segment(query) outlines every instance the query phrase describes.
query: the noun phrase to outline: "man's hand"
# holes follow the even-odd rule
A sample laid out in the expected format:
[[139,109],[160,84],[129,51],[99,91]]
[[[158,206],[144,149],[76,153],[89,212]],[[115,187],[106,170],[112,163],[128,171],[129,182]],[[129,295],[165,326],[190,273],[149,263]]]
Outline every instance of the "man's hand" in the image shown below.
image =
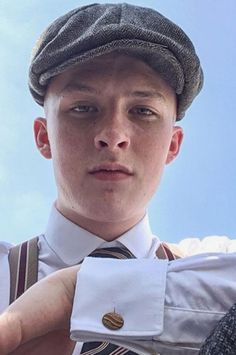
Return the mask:
[[69,332],[70,318],[76,281],[76,276],[80,266],[74,266],[69,268],[58,271],[50,275],[33,286],[11,305],[7,309],[0,317],[0,355],[11,353],[15,355],[27,354],[38,355],[47,353],[47,355],[54,354],[71,354],[75,344],[69,338]]

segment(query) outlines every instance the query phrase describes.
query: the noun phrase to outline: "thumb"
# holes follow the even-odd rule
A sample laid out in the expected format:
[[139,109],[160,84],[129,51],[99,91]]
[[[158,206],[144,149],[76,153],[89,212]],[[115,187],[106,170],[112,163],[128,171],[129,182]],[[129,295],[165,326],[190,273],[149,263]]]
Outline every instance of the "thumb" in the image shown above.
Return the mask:
[[79,266],[75,266],[58,271],[38,282],[30,288],[19,298],[7,308],[5,312],[0,317],[0,354],[6,354],[12,351],[22,344],[34,338],[41,336],[58,329],[68,329],[69,327],[71,313],[77,273]]

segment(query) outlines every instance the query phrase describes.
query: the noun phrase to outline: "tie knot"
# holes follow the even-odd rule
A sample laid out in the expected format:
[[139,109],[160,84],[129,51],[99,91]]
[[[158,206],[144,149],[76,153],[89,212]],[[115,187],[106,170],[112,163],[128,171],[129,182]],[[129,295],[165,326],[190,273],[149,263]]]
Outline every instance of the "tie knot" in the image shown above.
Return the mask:
[[122,259],[126,259],[135,258],[135,257],[126,247],[122,246],[123,247],[114,247],[97,249],[92,252],[89,256],[94,257],[109,258]]

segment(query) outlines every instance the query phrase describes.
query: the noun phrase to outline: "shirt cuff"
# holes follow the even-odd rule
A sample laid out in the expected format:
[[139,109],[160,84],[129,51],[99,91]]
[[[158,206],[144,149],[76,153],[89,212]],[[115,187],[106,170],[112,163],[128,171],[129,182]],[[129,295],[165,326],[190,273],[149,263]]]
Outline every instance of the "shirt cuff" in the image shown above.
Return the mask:
[[[71,338],[76,341],[92,341],[101,340],[109,338],[118,339],[125,336],[131,339],[152,339],[161,334],[163,330],[164,307],[166,280],[166,274],[168,261],[164,260],[159,261],[147,259],[128,259],[124,260],[96,258],[88,257],[84,261],[78,274],[73,307],[71,318]],[[120,315],[124,321],[123,327],[117,330],[112,330],[105,327],[102,322],[102,318],[106,314],[114,311]]]

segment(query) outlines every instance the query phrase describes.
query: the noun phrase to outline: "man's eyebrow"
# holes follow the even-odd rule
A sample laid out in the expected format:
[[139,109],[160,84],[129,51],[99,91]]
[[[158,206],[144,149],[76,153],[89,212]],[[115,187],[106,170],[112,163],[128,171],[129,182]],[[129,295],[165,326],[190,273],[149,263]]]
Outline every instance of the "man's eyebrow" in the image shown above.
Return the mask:
[[[83,83],[70,83],[64,87],[61,91],[60,94],[77,92],[77,91],[82,92],[94,94],[98,95],[102,93],[101,92],[94,88]],[[165,101],[165,97],[159,91],[155,90],[150,90],[146,89],[148,90],[136,90],[131,92],[127,92],[126,96],[128,97],[149,98],[157,98]]]
[[61,91],[60,94],[76,92],[78,92],[76,91],[90,93],[94,94],[98,94],[99,92],[94,88],[82,83],[70,83],[64,87]]
[[146,98],[157,98],[165,101],[165,96],[158,91],[154,90],[137,90],[139,91],[135,91],[128,94],[129,97],[133,97]]

